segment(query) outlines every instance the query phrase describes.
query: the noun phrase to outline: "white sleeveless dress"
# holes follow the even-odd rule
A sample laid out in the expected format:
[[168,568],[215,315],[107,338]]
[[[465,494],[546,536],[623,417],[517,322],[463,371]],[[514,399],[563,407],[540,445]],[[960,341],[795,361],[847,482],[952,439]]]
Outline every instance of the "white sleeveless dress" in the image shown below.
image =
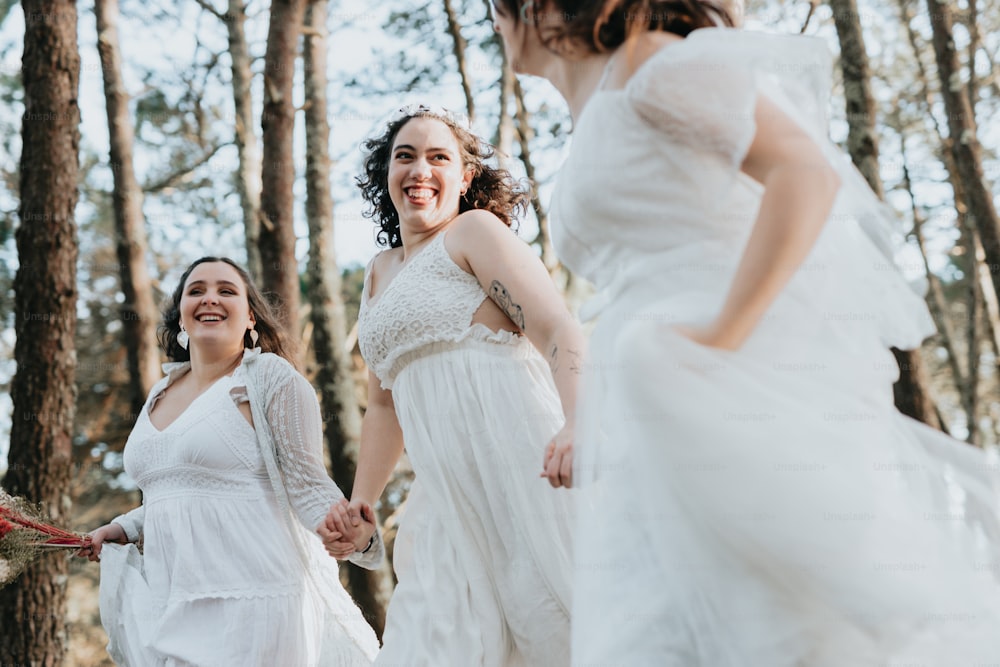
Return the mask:
[[[891,385],[899,372],[888,347],[912,348],[934,329],[923,303],[884,254],[886,215],[858,175],[824,136],[831,58],[820,41],[707,28],[666,47],[641,66],[623,90],[597,91],[582,112],[553,198],[553,241],[562,262],[597,285],[598,295],[580,311],[583,318],[596,318],[577,427],[577,478],[584,487],[576,547],[573,629],[573,663],[689,667],[824,667],[902,665],[949,667],[994,664],[1000,659],[996,463],[977,450],[904,417],[894,409]],[[754,103],[766,94],[816,138],[841,173],[844,185],[818,245],[741,349],[732,352],[702,347],[675,333],[674,324],[708,324],[721,308],[756,216],[762,189],[738,171],[754,135]]]
[[359,341],[365,360],[385,388],[391,389],[407,452],[415,473],[394,549],[394,567],[399,581],[390,602],[378,665],[496,667],[516,665],[566,666],[569,662],[570,549],[569,536],[571,497],[540,478],[544,446],[565,422],[548,365],[525,338],[509,332],[494,333],[481,324],[470,325],[474,314],[486,297],[476,278],[458,267],[447,252],[443,231],[408,261],[375,301],[367,303],[368,279],[359,317]]
[[[143,555],[133,545],[105,544],[101,560],[101,615],[109,637],[109,651],[116,663],[133,667],[176,666],[223,667],[360,667],[370,664],[379,647],[376,636],[338,580],[337,562],[304,530],[310,561],[307,572],[268,478],[253,428],[237,408],[237,402],[248,400],[244,365],[229,377],[219,379],[162,431],[151,424],[148,412],[162,393],[187,367],[173,363],[170,374],[153,388],[124,449],[124,469],[143,491],[143,506],[117,519],[129,534],[142,530]],[[322,442],[320,414],[314,391],[298,373],[277,373],[287,377],[272,391],[266,415],[279,449],[294,441],[296,463],[288,465],[283,451],[286,488],[299,520],[311,527],[317,525],[332,502],[342,496],[322,466],[321,452],[308,447]],[[264,355],[254,363],[268,364],[275,355]],[[280,371],[288,365],[269,363]]]

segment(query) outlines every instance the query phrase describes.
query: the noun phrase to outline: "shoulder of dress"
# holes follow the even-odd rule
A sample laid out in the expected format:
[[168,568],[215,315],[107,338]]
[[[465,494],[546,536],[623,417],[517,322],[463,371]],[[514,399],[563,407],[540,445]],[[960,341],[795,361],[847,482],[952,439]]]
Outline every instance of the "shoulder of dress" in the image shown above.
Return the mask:
[[828,44],[823,38],[807,35],[771,33],[760,31],[717,27],[694,30],[684,41],[687,47],[683,54],[686,59],[713,62],[733,68],[759,70],[781,74],[807,71],[814,66],[824,68],[832,64],[833,54]]
[[[173,379],[169,374],[162,377],[154,383],[147,395],[146,400],[147,403],[157,395],[163,392],[172,381]],[[164,364],[165,367],[170,364]]]
[[247,375],[251,382],[256,381],[263,389],[272,388],[300,374],[288,360],[274,353],[268,352],[258,352],[245,355],[244,364],[247,371]]

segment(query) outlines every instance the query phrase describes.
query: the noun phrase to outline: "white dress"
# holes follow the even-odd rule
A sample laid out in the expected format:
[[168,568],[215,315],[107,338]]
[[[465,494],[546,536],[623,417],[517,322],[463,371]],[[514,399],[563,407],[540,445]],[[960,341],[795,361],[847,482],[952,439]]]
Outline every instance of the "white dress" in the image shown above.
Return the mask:
[[[143,491],[143,506],[117,519],[132,540],[142,530],[143,555],[133,545],[105,545],[101,561],[101,615],[109,637],[109,652],[118,664],[134,666],[220,666],[359,667],[370,664],[379,647],[376,636],[339,582],[336,561],[324,551],[318,539],[286,518],[273,490],[257,441],[258,435],[236,406],[248,400],[246,359],[233,375],[219,379],[162,431],[151,423],[148,412],[168,385],[189,369],[187,364],[171,364],[168,376],[153,389],[124,448],[124,468]],[[303,526],[318,526],[332,502],[343,497],[322,466],[320,411],[310,384],[275,355],[261,355],[252,362],[270,367],[270,376],[283,378],[266,390],[270,400],[260,414],[266,414],[292,507]],[[305,543],[310,564],[304,565],[295,541]]]
[[544,665],[554,667],[569,663],[570,495],[552,488],[540,477],[544,447],[565,421],[547,364],[526,339],[508,332],[494,333],[481,324],[470,325],[475,312],[487,297],[475,277],[458,268],[447,252],[443,231],[411,258],[374,302],[367,302],[368,279],[359,319],[359,342],[368,366],[392,393],[407,452],[415,474],[394,548],[394,567],[399,581],[390,602],[378,665],[420,667]]
[[[979,451],[904,417],[894,409],[891,385],[899,372],[888,347],[913,348],[934,329],[923,303],[883,252],[887,217],[859,177],[825,138],[830,56],[819,41],[707,28],[665,48],[641,66],[623,90],[595,92],[577,122],[570,153],[554,194],[553,242],[562,261],[595,284],[599,292],[581,311],[582,319],[596,318],[577,427],[577,479],[583,484],[576,547],[573,629],[573,663],[692,667],[826,667],[890,665],[959,666],[994,664],[1000,657],[1000,591],[998,587],[996,466]],[[762,189],[738,170],[754,134],[754,105],[760,95],[769,96],[823,144],[845,183],[818,245],[742,348],[734,352],[705,348],[673,332],[674,324],[708,324],[721,308],[756,215]]]

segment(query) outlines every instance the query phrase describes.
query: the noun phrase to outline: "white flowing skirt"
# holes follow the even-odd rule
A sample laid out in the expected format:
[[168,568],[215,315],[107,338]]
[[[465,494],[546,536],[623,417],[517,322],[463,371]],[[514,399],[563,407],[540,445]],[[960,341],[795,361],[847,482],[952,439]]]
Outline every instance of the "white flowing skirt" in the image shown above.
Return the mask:
[[526,340],[490,332],[476,324],[461,342],[427,346],[398,373],[393,385],[394,401],[415,476],[394,549],[394,565],[399,581],[389,605],[379,666],[556,667],[569,664],[570,548],[572,493],[554,489],[541,476],[544,448],[563,423],[562,411],[547,366]]
[[[627,285],[605,306],[594,332],[578,422],[577,478],[583,482],[575,555],[573,651],[575,665],[834,667],[914,664],[942,667],[994,664],[1000,657],[1000,589],[997,583],[997,464],[982,452],[904,417],[893,408],[891,384],[899,373],[878,322],[893,322],[890,312],[868,313],[864,295],[805,267],[771,309],[745,346],[736,352],[705,348],[675,333],[676,323],[702,324],[712,320],[728,287],[727,276],[691,278],[682,267],[694,265],[678,256],[664,262],[680,268]],[[824,244],[812,261],[834,261],[853,246],[837,246],[835,238]]]
[[[260,590],[250,581],[239,590],[204,596],[173,596],[152,586],[141,555],[135,545],[106,544],[102,550],[100,604],[102,622],[109,637],[108,652],[116,664],[131,667],[235,667],[285,665],[292,667],[364,667],[372,664],[379,644],[370,626],[338,580],[336,563],[311,535],[303,535],[309,542],[311,562],[308,575],[303,572],[298,589],[281,592]],[[294,553],[284,573],[303,569]]]

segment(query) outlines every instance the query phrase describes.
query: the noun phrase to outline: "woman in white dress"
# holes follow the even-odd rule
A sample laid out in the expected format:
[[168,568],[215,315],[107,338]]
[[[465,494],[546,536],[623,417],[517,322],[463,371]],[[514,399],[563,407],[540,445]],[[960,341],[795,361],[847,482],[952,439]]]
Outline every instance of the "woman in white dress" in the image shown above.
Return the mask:
[[[352,513],[369,516],[405,446],[415,474],[394,548],[394,566],[399,581],[389,605],[378,665],[489,667],[568,664],[570,585],[570,496],[552,488],[540,474],[544,456],[554,482],[569,474],[577,368],[574,359],[583,354],[584,339],[536,253],[509,228],[514,213],[526,198],[506,172],[485,164],[491,149],[447,112],[416,107],[402,110],[381,135],[367,142],[366,176],[359,181],[386,248],[368,265],[359,320],[359,343],[369,368],[369,395],[356,478],[351,497]],[[332,511],[330,527],[349,534],[348,518]]]
[[[344,497],[324,468],[321,416],[314,389],[286,358],[282,334],[270,308],[244,270],[228,259],[208,257],[196,261],[182,276],[160,330],[161,341],[172,363],[163,366],[167,376],[153,387],[124,448],[124,468],[143,492],[143,505],[93,532],[93,547],[80,554],[101,562],[101,616],[109,637],[109,652],[116,663],[135,667],[195,665],[203,667],[290,666],[358,667],[370,664],[379,647],[376,636],[339,582],[336,560],[328,556],[316,531],[332,542],[344,541],[326,530],[323,517]],[[351,560],[369,568],[378,563],[383,552],[379,535],[373,534],[365,553],[353,553]]]
[[887,242],[890,216],[825,135],[831,58],[818,39],[739,32],[724,9],[709,2],[494,0],[495,21],[516,71],[546,77],[564,95],[574,120],[573,142],[553,196],[553,242],[562,261],[598,288],[580,317],[596,319],[577,412],[576,479],[582,501],[575,551],[573,663],[699,666],[981,665],[1000,658],[996,469],[982,453],[902,416],[893,406],[891,384],[899,372],[887,347],[915,348],[933,329],[922,300],[900,277]]

